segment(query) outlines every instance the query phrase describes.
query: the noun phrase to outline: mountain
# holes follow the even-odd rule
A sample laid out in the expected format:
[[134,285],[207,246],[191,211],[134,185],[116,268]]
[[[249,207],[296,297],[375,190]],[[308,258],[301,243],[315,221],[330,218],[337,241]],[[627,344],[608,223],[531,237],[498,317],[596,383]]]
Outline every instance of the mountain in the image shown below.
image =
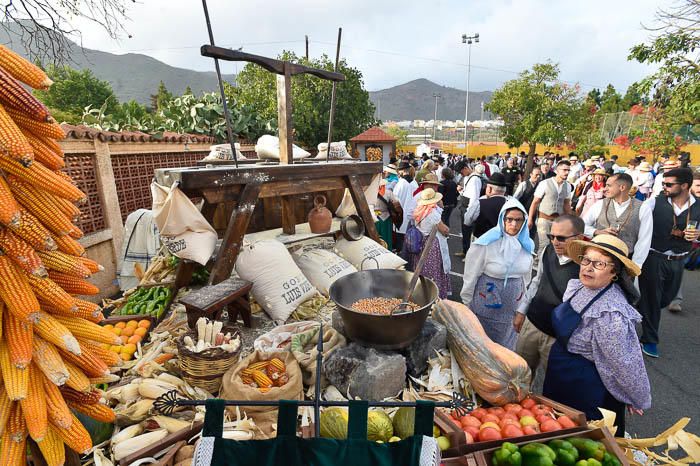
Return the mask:
[[[442,98],[438,99],[438,120],[464,120],[466,91],[454,88],[439,85],[426,79],[418,79],[391,88],[370,92],[370,98],[377,108],[378,118],[384,121],[393,120],[397,121],[418,119],[429,120],[434,119],[435,103],[434,94],[440,94]],[[470,91],[468,119],[471,121],[481,119],[481,102],[487,103],[491,100],[492,92],[488,91],[476,92]]]
[[[195,94],[205,91],[219,91],[215,72],[200,72],[171,66],[153,58],[142,54],[131,53],[120,55],[80,47],[71,41],[70,56],[73,62],[67,65],[77,69],[90,69],[95,76],[110,83],[116,95],[120,101],[128,101],[133,99],[142,104],[150,104],[150,94],[155,94],[162,79],[168,90],[176,95],[182,94],[189,85]],[[36,56],[36,53],[31,53],[20,42],[17,35],[0,28],[0,43],[6,45],[25,57]],[[235,75],[223,75],[224,80],[233,81]],[[5,26],[17,31],[18,25],[6,24]],[[199,53],[194,49],[192,53]]]

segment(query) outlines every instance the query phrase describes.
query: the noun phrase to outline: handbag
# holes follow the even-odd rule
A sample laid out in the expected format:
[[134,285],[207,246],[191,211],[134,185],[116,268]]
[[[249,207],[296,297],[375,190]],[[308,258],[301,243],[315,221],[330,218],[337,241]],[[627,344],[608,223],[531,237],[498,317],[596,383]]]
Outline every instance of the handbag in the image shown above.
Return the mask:
[[219,399],[206,400],[206,412],[202,436],[194,455],[192,466],[238,465],[243,466],[371,466],[439,466],[440,455],[436,440],[432,436],[434,403],[426,401],[417,401],[414,424],[414,435],[398,442],[382,443],[367,440],[367,427],[368,401],[349,400],[348,438],[343,440],[324,438],[303,439],[296,436],[298,401],[280,400],[279,404],[277,437],[273,439],[240,441],[223,439],[223,417],[225,402]]
[[389,213],[392,223],[396,228],[400,228],[403,223],[403,209],[400,203],[396,201],[389,201],[382,196],[383,195],[378,195],[378,199],[383,202],[387,205],[387,209]]

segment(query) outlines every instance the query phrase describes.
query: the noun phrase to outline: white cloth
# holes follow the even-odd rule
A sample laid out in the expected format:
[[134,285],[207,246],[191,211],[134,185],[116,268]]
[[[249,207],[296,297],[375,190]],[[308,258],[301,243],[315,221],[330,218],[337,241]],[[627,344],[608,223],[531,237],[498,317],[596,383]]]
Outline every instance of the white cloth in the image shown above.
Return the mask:
[[405,235],[411,217],[409,214],[409,208],[411,211],[416,207],[411,207],[413,200],[413,193],[418,187],[416,181],[409,182],[403,178],[400,178],[393,190],[401,205],[404,213],[403,223],[399,229],[398,232]]
[[[546,191],[546,186],[550,179],[556,186],[558,195],[561,195],[563,189],[566,183],[566,180],[560,184],[557,183],[556,179],[553,177],[543,182],[539,183],[535,191],[534,197],[541,199],[545,197]],[[573,190],[568,190],[568,196],[564,199],[572,199]]]
[[[441,223],[441,217],[443,210],[440,206],[431,211],[429,215],[416,225],[416,226],[426,238],[431,232],[434,226]],[[448,238],[439,232],[435,235],[439,245],[442,258],[443,267],[443,271],[448,274],[451,269],[451,262],[447,239]]]
[[655,197],[660,194],[663,190],[663,174],[661,173],[656,176],[652,189],[652,196]]
[[[378,199],[377,204],[373,207],[377,213],[378,218],[383,221],[390,217],[389,209],[387,204],[379,199]],[[398,201],[397,197],[392,191],[387,189],[382,197],[389,203]]]
[[504,256],[504,237],[496,241],[485,246],[477,244],[472,244],[467,253],[463,277],[463,287],[460,295],[465,305],[470,306],[472,301],[476,284],[481,274],[497,279],[505,279],[507,274],[509,279],[523,278],[525,284],[530,281],[533,257],[522,248],[516,252],[511,264]]
[[583,169],[583,165],[581,163],[571,164],[571,169],[569,175],[567,179],[569,182],[573,184],[578,178],[581,174]]
[[463,188],[460,195],[470,200],[470,204],[475,202],[480,196],[482,185],[482,181],[481,176],[477,175],[471,175],[462,179],[466,185],[462,184]]
[[[480,202],[477,202],[481,199],[485,199],[489,198],[485,195],[480,197],[474,202],[470,201],[469,205],[463,219],[463,223],[468,226],[472,226],[476,221],[480,214]],[[512,198],[509,196],[504,196],[498,195],[492,197],[504,197],[507,199]]]
[[[648,255],[648,253],[651,242],[653,230],[653,222],[652,211],[646,201],[639,208],[639,214],[640,226],[637,241],[634,246],[632,260],[641,268]],[[595,224],[602,210],[605,199],[598,201],[586,211],[582,217],[586,225],[584,232],[586,236],[592,238],[596,229]],[[631,198],[629,200],[619,205],[616,201],[612,202],[617,217],[620,219],[631,203]]]
[[[674,203],[673,203],[671,198],[667,198],[668,203],[672,205],[674,212],[674,216],[679,216],[688,209],[696,202],[696,198],[691,194],[688,201],[684,205],[679,207]],[[656,201],[656,197],[652,197],[644,201],[643,207],[647,205],[652,214],[655,207]],[[658,252],[662,252],[665,254],[676,254],[670,249],[666,251],[656,251]],[[696,243],[700,243],[700,239],[693,242]]]
[[125,224],[125,238],[122,251],[118,276],[119,287],[123,291],[130,289],[138,285],[140,279],[136,277],[134,268],[138,263],[144,272],[149,268],[151,260],[157,255],[161,246],[159,231],[154,219],[153,210],[139,209],[128,215]]
[[[540,284],[543,272],[543,257],[545,248],[543,248],[539,255],[538,265],[536,274],[532,279],[529,284],[521,302],[515,311],[521,314],[526,314],[530,304],[537,292]],[[568,256],[558,256],[559,264],[563,266],[572,261]]]

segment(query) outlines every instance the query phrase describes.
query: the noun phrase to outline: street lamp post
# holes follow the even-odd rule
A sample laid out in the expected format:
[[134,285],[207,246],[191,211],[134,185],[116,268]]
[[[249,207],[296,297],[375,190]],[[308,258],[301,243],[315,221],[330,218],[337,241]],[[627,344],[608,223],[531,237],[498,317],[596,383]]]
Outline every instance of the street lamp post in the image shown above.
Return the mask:
[[437,139],[436,138],[437,117],[437,111],[438,99],[442,97],[441,94],[435,93],[433,93],[433,97],[435,98],[434,116],[433,125],[433,140]]
[[468,118],[469,96],[470,86],[470,73],[471,51],[471,46],[473,42],[479,43],[479,33],[475,33],[474,35],[470,36],[463,34],[462,37],[462,44],[466,43],[468,46],[468,55],[467,78],[467,90],[465,102],[465,118],[464,125],[465,123],[464,142],[466,147],[466,151],[467,157],[469,154],[469,146],[467,142],[467,134],[468,128],[467,124]]

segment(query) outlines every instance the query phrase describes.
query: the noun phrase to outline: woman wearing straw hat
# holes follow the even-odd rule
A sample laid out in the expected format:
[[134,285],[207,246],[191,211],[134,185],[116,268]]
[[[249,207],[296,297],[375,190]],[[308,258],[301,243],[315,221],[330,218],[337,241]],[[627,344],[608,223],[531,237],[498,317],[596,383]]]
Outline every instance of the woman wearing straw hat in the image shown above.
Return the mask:
[[654,183],[654,177],[651,173],[652,165],[645,161],[640,163],[637,169],[636,185],[638,186],[637,197],[641,200],[646,200],[651,195]]
[[577,215],[584,216],[589,208],[598,201],[604,198],[604,192],[606,180],[608,175],[604,169],[598,168],[592,172],[592,178],[585,186],[582,191],[577,203],[576,210]]
[[423,179],[427,174],[432,173],[435,167],[435,163],[432,159],[427,159],[422,165],[419,171],[416,173],[415,178],[416,182],[421,183]]
[[623,436],[625,424],[625,408],[640,415],[651,406],[650,387],[635,326],[642,318],[632,305],[639,298],[631,280],[640,274],[640,267],[629,259],[627,247],[623,241],[613,235],[598,235],[591,242],[576,240],[567,245],[567,256],[580,265],[579,279],[569,281],[563,303],[553,310],[552,321],[556,339],[550,352],[543,392],[545,396],[585,412],[588,419],[601,419],[600,407],[617,413],[617,436]]
[[[413,215],[416,208],[417,207],[421,192],[426,189],[430,188],[437,192],[440,185],[436,175],[432,173],[428,173],[424,177],[417,189],[413,191],[413,195],[411,199],[409,199],[404,207],[404,211],[410,222],[418,223],[413,220]],[[407,269],[412,270],[414,269],[420,254],[412,254],[406,250],[402,250],[401,255],[408,263]]]
[[449,275],[451,264],[447,240],[450,228],[441,221],[443,208],[441,203],[443,196],[430,187],[421,191],[417,200],[417,205],[413,213],[413,218],[416,223],[416,227],[420,230],[424,237],[423,248],[425,244],[425,240],[437,224],[438,232],[436,239],[428,253],[427,259],[420,274],[435,281],[438,288],[440,298],[445,300],[451,293],[451,281]]

